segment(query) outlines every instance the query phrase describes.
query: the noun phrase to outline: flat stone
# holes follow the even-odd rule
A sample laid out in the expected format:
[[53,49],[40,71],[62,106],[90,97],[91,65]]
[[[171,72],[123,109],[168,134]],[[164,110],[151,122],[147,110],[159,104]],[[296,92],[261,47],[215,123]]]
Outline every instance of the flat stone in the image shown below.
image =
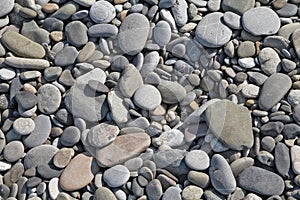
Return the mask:
[[197,186],[201,187],[202,188],[207,188],[210,184],[210,178],[208,174],[202,172],[194,171],[189,171],[187,178],[189,181]]
[[96,2],[91,6],[89,14],[92,20],[97,23],[101,24],[104,23],[108,23],[114,19],[116,15],[116,11],[113,5],[107,1],[101,0]]
[[45,115],[38,115],[34,120],[35,126],[34,130],[31,133],[31,134],[26,137],[23,141],[24,145],[27,147],[31,148],[36,147],[43,144],[46,141],[50,134],[52,125],[49,117]]
[[0,79],[5,81],[8,80],[13,79],[16,75],[15,71],[11,68],[3,68],[1,69],[0,70]]
[[291,147],[290,152],[291,157],[292,169],[295,174],[300,174],[300,155],[299,151],[300,153],[299,149],[300,151],[300,146],[296,145],[295,145]]
[[2,0],[1,0],[0,4],[3,5],[0,10],[0,16],[1,18],[5,16],[10,13],[13,9],[14,5],[14,0],[8,0],[10,1]]
[[21,91],[17,92],[15,96],[15,100],[17,101],[18,105],[25,109],[25,110],[30,109],[35,106],[38,102],[38,100],[37,95],[36,97],[33,93],[26,91]]
[[93,5],[95,2],[95,0],[74,0],[74,2],[78,3],[80,5],[85,7],[89,7]]
[[[134,55],[138,53],[144,48],[148,35],[150,26],[149,23],[148,19],[143,15],[138,13],[134,13],[127,16],[122,23],[119,29],[118,40],[118,42],[119,46],[124,53],[130,55]],[[143,34],[138,34],[143,31]]]
[[162,81],[157,87],[160,92],[162,97],[162,101],[165,103],[170,104],[176,103],[182,101],[186,95],[186,91],[185,90],[180,84],[176,82],[166,81]]
[[[106,95],[104,95],[96,96],[95,91],[89,88],[89,86],[85,82],[89,80],[84,81],[82,80],[83,83],[76,83],[66,95],[64,99],[64,103],[68,111],[74,115],[72,116],[76,117],[81,118],[89,122],[97,122],[104,118],[108,110],[107,104],[105,100],[106,99]],[[96,72],[95,70],[95,74],[97,74]],[[78,78],[77,81],[78,82]]]
[[49,32],[48,31],[44,29],[39,27],[34,20],[32,20],[28,22],[23,22],[23,24],[21,32],[22,35],[37,43],[42,45],[44,43],[50,44]]
[[79,21],[73,21],[69,23],[68,23],[65,28],[65,32],[66,38],[68,42],[76,47],[80,47],[84,45],[88,42],[87,29],[86,25]]
[[298,28],[297,31],[296,29],[292,35],[292,40],[294,47],[294,48],[296,52],[297,57],[300,58],[300,31]]
[[290,163],[291,163],[290,156],[289,148],[283,143],[280,142],[276,144],[275,151],[275,165],[277,170],[281,176],[285,177],[289,177]]
[[94,195],[93,200],[117,200],[117,199],[114,194],[111,190],[105,187],[100,187],[95,191]]
[[49,194],[52,199],[56,199],[60,192],[59,189],[59,178],[55,177],[57,178],[52,178],[49,182],[48,188]]
[[256,51],[254,42],[249,41],[245,41],[243,42],[239,45],[237,53],[239,57],[243,58],[246,57],[250,57],[255,55]]
[[136,91],[133,98],[135,104],[139,107],[145,110],[152,110],[159,106],[161,103],[161,95],[158,89],[157,90],[154,86],[145,84],[145,85],[140,86]]
[[224,45],[230,40],[232,33],[232,32],[226,25],[225,26],[221,20],[222,16],[223,18],[223,13],[217,12],[213,13],[211,13],[207,15],[201,20],[197,26],[195,33],[196,37],[196,40],[200,42],[203,45],[211,48],[215,48],[220,47]]
[[291,87],[292,83],[291,79],[287,75],[280,73],[275,73],[270,76],[265,82],[262,88],[259,99],[258,103],[260,108],[264,110],[269,110],[281,100],[289,90]]
[[170,199],[177,200],[181,199],[181,191],[178,187],[174,186],[169,187],[166,191],[165,191],[163,195],[162,200],[168,200]]
[[210,163],[210,159],[206,152],[202,150],[193,150],[189,152],[185,155],[185,162],[188,167],[194,170],[205,170],[209,167]]
[[287,24],[281,27],[278,32],[278,35],[288,40],[289,40],[290,36],[298,29],[300,28],[300,23],[298,22],[293,23]]
[[91,146],[99,148],[102,148],[108,145],[114,141],[119,133],[119,127],[108,123],[101,123],[91,128],[89,132],[88,133],[88,141]]
[[205,112],[206,116],[206,122],[209,126],[209,130],[220,140],[224,143],[230,148],[235,150],[248,149],[252,147],[254,140],[253,141],[252,125],[252,121],[250,113],[247,108],[236,104],[230,101],[225,100],[221,100],[209,106]]
[[19,118],[15,120],[13,124],[13,130],[18,134],[23,135],[27,135],[31,133],[35,128],[35,124],[33,120],[30,118]]
[[141,69],[140,68],[140,72],[142,76],[143,77],[144,77],[155,70],[159,62],[160,58],[159,53],[157,51],[153,51],[145,55],[144,60],[144,62]]
[[79,53],[78,52],[76,48],[72,46],[69,46],[65,47],[60,51],[56,54],[54,63],[59,66],[66,66],[70,65],[74,63]]
[[245,30],[255,36],[266,35],[271,35],[277,33],[280,27],[281,23],[279,18],[277,14],[271,9],[267,7],[259,7],[253,8],[244,13],[242,17],[242,24]]
[[51,84],[47,84],[43,85],[39,88],[37,97],[38,97],[38,110],[45,114],[51,114],[55,112],[59,108],[61,101],[61,94],[58,88],[55,86]]
[[269,122],[263,125],[260,129],[262,134],[266,136],[272,136],[274,137],[281,133],[284,127],[284,124],[282,122],[278,121],[276,122]]
[[96,153],[96,158],[100,166],[109,167],[125,162],[130,159],[137,156],[144,151],[150,146],[151,140],[150,142],[150,137],[145,133],[133,133],[135,134],[130,134],[118,136],[111,144],[103,148],[98,150]]
[[36,167],[40,165],[47,164],[48,164],[53,157],[59,149],[54,146],[50,145],[40,145],[29,150],[26,154],[24,158],[24,165],[25,169],[28,169]]
[[134,65],[130,64],[124,67],[126,68],[123,70],[121,78],[120,78],[118,83],[120,90],[124,97],[128,97],[131,98],[138,88],[143,85],[143,80],[141,75],[139,71]]
[[88,35],[91,37],[112,37],[117,35],[118,33],[118,29],[115,25],[107,24],[97,24],[90,27],[89,27],[88,31]]
[[221,6],[222,4],[222,9],[225,11],[231,11],[236,13],[240,15],[244,14],[246,11],[254,7],[255,3],[255,1],[253,0],[247,0],[243,1],[235,0],[223,0]]
[[31,69],[42,70],[49,67],[50,65],[49,61],[42,59],[32,59],[28,58],[12,57],[8,57],[6,58],[5,59],[5,64],[9,65],[9,66],[21,69]]
[[76,144],[80,141],[80,137],[81,133],[79,129],[77,127],[73,126],[68,126],[63,132],[60,138],[60,140],[62,144],[62,145],[71,147],[72,146]]
[[39,44],[33,41],[18,33],[17,32],[9,31],[10,32],[5,32],[2,36],[2,44],[11,51],[18,56],[24,57],[27,58],[42,58],[46,55],[44,48]]
[[54,18],[56,18],[61,20],[65,20],[69,19],[72,15],[78,11],[79,7],[79,5],[74,2],[69,2],[65,4],[58,9],[60,10],[58,10],[49,17]]
[[246,169],[238,175],[238,185],[243,189],[251,191],[257,193],[261,195],[269,196],[274,195],[281,195],[284,190],[284,182],[282,178],[278,175],[272,172],[258,167],[253,166]]
[[267,48],[263,48],[260,52],[258,58],[261,65],[262,71],[269,75],[273,74],[279,71],[279,65],[281,61],[280,57],[279,56],[274,49],[273,49],[269,47],[265,47]]
[[23,80],[28,80],[35,79],[41,76],[41,72],[37,71],[25,71],[27,72],[23,72],[20,74],[20,78]]
[[174,129],[170,129],[172,130],[162,132],[158,138],[153,138],[152,140],[152,144],[154,144],[158,146],[165,145],[167,145],[173,148],[176,147],[182,146],[185,142],[184,139],[184,135],[180,130]]
[[154,179],[148,183],[146,187],[146,192],[149,199],[150,200],[158,200],[162,197],[163,193],[162,186],[159,180],[158,179]]
[[237,14],[233,12],[228,11],[226,12],[225,12],[223,17],[224,21],[225,24],[229,27],[233,29],[237,29],[238,30],[242,29],[241,18],[242,17]]
[[56,167],[61,168],[65,168],[70,162],[72,158],[75,154],[75,151],[71,148],[63,148],[61,149],[57,152],[53,158],[53,163]]
[[110,91],[108,94],[108,103],[111,110],[112,116],[114,120],[117,124],[123,124],[127,122],[130,118],[128,108],[124,106],[123,101],[124,103],[124,98],[120,92],[116,90],[114,91]]
[[211,160],[211,165],[209,169],[209,173],[211,180],[211,182],[215,189],[222,194],[227,195],[233,192],[236,188],[236,181],[234,177],[230,167],[228,163],[223,156],[222,156],[218,154],[214,154]]
[[50,165],[49,163],[40,165],[37,167],[37,171],[40,176],[44,179],[50,179],[58,177],[60,177],[61,174],[63,170],[55,167],[52,163],[52,159]]
[[119,187],[123,185],[129,180],[130,174],[129,170],[124,166],[122,165],[116,165],[106,170],[103,174],[103,180],[111,187]]
[[[160,20],[155,26],[153,30],[153,38],[156,43],[161,46],[164,46],[168,44],[171,38],[171,28],[168,22],[164,21],[165,20]],[[161,0],[160,2],[162,2]]]
[[299,90],[291,90],[288,95],[287,100],[288,98],[288,101],[292,107],[294,107],[300,103],[300,94]]
[[188,16],[187,11],[188,5],[186,1],[184,0],[178,0],[172,7],[171,9],[176,23],[178,27],[179,26],[180,27],[187,23],[188,19]]
[[18,160],[22,157],[23,157],[24,153],[24,145],[19,141],[11,141],[13,142],[9,142],[5,147],[3,153],[4,158],[9,162],[14,162]]
[[91,182],[94,177],[92,170],[92,165],[93,157],[85,155],[86,154],[78,154],[77,156],[73,158],[69,164],[65,169],[61,175],[60,178],[59,184],[61,188],[67,191],[71,191],[78,190],[86,186]]
[[96,80],[92,80],[88,81],[88,86],[93,90],[97,92],[106,93],[110,92],[109,91],[109,88],[107,86],[100,82]]
[[[129,63],[128,59],[127,58],[123,56],[117,55],[118,56],[114,56],[111,61],[111,69],[115,71],[123,71],[124,75],[125,74],[123,70],[127,70],[125,69],[126,67]],[[130,68],[133,66],[128,67]]]
[[186,187],[182,190],[182,194],[181,195],[184,200],[192,200],[201,199],[201,198],[203,194],[203,189],[199,187],[192,185],[190,185]]
[[[281,50],[283,49],[287,49],[290,43],[291,42],[287,39],[281,36],[275,35],[271,36],[267,36],[264,40],[263,43],[265,47],[269,47],[276,48]],[[299,27],[300,29],[300,26]]]
[[248,84],[244,87],[243,87],[242,91],[241,91],[244,97],[249,98],[257,98],[259,95],[260,88],[257,86],[253,84]]
[[289,17],[293,16],[297,14],[298,6],[290,3],[287,3],[285,6],[278,10],[276,10],[276,13],[281,17]]

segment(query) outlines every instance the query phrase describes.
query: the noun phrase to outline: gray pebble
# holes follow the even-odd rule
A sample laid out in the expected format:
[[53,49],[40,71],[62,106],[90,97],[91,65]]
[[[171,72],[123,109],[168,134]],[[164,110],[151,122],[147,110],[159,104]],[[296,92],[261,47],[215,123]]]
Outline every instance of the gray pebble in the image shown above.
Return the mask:
[[119,129],[117,126],[107,123],[101,123],[91,128],[88,134],[88,141],[91,146],[101,148],[108,145],[109,144],[116,138],[119,133]]
[[5,147],[3,153],[5,159],[9,162],[14,162],[18,160],[22,157],[23,157],[24,153],[24,145],[19,141],[11,141],[13,142],[9,142]]
[[146,110],[150,110],[154,109],[161,104],[161,95],[158,89],[151,85],[141,85],[136,91],[133,99],[136,105],[141,108]]
[[193,150],[189,152],[188,152],[185,157],[185,162],[188,167],[194,170],[204,170],[208,168],[210,164],[210,160],[209,157],[206,152],[205,152],[201,150]]
[[38,91],[38,109],[43,113],[47,114],[51,114],[55,112],[59,107],[61,102],[61,94],[58,88],[55,86],[51,84],[46,84],[42,86],[41,86]]
[[79,129],[77,127],[73,126],[70,126],[66,128],[63,132],[60,139],[61,143],[65,146],[72,146],[78,143],[80,139],[80,134],[81,134]]
[[103,175],[103,180],[111,187],[119,187],[126,183],[128,180],[130,176],[130,172],[129,171],[125,166],[121,165],[117,165],[115,166],[110,168],[105,171]]
[[89,27],[88,31],[88,35],[91,37],[112,37],[117,35],[118,33],[118,29],[115,25],[107,24],[97,24],[90,27]]
[[76,48],[71,46],[66,46],[68,47],[65,47],[60,51],[56,54],[54,63],[59,66],[66,66],[70,65],[74,63],[78,55],[78,52]]
[[29,118],[19,118],[15,120],[13,124],[13,130],[18,134],[23,135],[27,135],[31,133],[35,128],[35,124],[33,120]]
[[116,12],[114,6],[110,3],[107,1],[101,0],[96,2],[91,6],[90,11],[89,13],[92,20],[97,23],[107,23],[111,22],[116,15]]
[[67,41],[71,44],[77,47],[80,47],[88,42],[87,29],[87,28],[82,22],[78,21],[71,21],[73,22],[68,23],[65,28],[65,33]]

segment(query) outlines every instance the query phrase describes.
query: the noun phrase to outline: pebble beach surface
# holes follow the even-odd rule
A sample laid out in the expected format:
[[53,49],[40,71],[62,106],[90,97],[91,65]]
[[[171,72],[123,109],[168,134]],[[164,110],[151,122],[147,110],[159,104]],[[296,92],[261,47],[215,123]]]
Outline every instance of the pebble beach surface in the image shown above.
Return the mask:
[[300,200],[300,108],[300,0],[0,0],[0,200],[201,200]]

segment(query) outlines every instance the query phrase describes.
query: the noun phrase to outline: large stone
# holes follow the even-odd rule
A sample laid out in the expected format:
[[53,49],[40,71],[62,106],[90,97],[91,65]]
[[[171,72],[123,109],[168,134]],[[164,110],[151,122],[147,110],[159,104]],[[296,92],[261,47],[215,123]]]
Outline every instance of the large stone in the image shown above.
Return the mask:
[[260,108],[264,110],[268,110],[272,108],[275,105],[284,97],[291,87],[292,86],[292,82],[289,76],[281,73],[275,73],[270,76],[265,82],[262,88],[258,102]]
[[246,107],[239,105],[227,100],[221,100],[209,106],[205,112],[206,116],[206,121],[209,127],[209,129],[217,138],[223,142],[232,149],[237,150],[247,149],[251,148],[253,144],[252,121],[250,113]]
[[147,18],[143,15],[138,13],[135,13],[128,15],[122,23],[119,29],[118,40],[119,47],[120,47],[123,52],[129,55],[134,55],[138,53],[144,48],[148,35],[150,28],[149,22]]
[[2,36],[2,44],[11,51],[18,56],[29,58],[42,58],[44,57],[46,53],[43,47],[39,44],[16,32],[10,31],[9,32],[5,32]]
[[237,13],[237,14],[242,15],[244,13],[248,10],[254,7],[255,1],[256,0],[242,0],[244,1],[236,0],[223,0],[222,3],[222,7],[224,11],[231,11]]
[[98,150],[96,153],[96,158],[98,162],[99,165],[105,167],[109,167],[126,162],[128,160],[137,156],[144,151],[150,146],[151,141],[149,136],[145,133],[134,133],[130,134],[118,136],[110,145]]
[[211,13],[205,16],[199,23],[197,27],[195,32],[196,38],[202,45],[212,48],[215,48],[220,47],[226,44],[230,39],[231,38],[232,32],[222,21],[223,13],[217,12],[213,13]]
[[8,14],[13,10],[14,4],[14,0],[1,0],[0,3],[1,7],[0,12],[0,16],[1,18]]
[[267,196],[276,195],[281,195],[284,190],[285,185],[283,179],[278,175],[272,172],[259,167],[251,166],[239,174],[238,179],[238,184],[241,188],[263,195]]

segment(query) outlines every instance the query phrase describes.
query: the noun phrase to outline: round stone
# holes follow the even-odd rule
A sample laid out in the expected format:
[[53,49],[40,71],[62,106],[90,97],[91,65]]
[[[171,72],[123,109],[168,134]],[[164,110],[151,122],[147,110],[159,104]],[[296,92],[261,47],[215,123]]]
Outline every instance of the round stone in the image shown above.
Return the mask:
[[63,148],[59,150],[55,155],[53,159],[53,163],[56,167],[61,168],[63,168],[67,166],[71,160],[75,153],[73,149],[71,148]]
[[99,1],[98,1],[92,5],[89,13],[92,20],[97,23],[108,23],[114,19],[116,15],[116,12],[114,6],[110,3],[107,1],[101,0]]
[[119,133],[119,129],[118,126],[112,125],[108,123],[102,123],[98,125],[91,128],[89,132],[88,133],[88,141],[91,146],[100,148],[105,146],[111,143],[116,138]]
[[138,88],[134,95],[134,103],[139,107],[146,110],[152,110],[159,106],[161,103],[161,95],[158,89],[151,85],[147,85],[145,84]]
[[158,84],[158,90],[160,91],[162,98],[163,103],[172,104],[182,101],[186,95],[186,92],[182,85],[176,82],[167,81],[162,81],[159,86]]
[[42,86],[41,86],[38,91],[38,109],[43,113],[47,114],[51,114],[55,112],[59,107],[61,102],[61,94],[58,88],[55,86],[51,84],[46,84]]
[[208,168],[210,163],[210,161],[209,157],[206,152],[205,152],[201,150],[193,150],[189,152],[188,152],[185,157],[185,162],[188,167],[194,170],[204,170]]
[[156,24],[153,30],[153,36],[154,40],[158,45],[163,46],[167,45],[171,38],[171,28],[168,22],[162,20],[157,23]]
[[24,152],[24,145],[19,141],[13,141],[9,143],[5,146],[3,153],[5,159],[9,162],[14,162],[21,158],[23,156]]
[[201,199],[202,195],[203,195],[203,191],[202,188],[192,185],[188,185],[190,186],[185,187],[182,192],[182,196],[183,200],[192,200]]
[[[118,40],[119,47],[120,47],[123,52],[129,55],[134,55],[140,52],[144,47],[147,40],[148,35],[150,27],[148,19],[143,15],[139,13],[134,13],[127,16],[122,23],[119,29]],[[139,33],[143,32],[143,34]]]
[[14,0],[0,0],[1,9],[0,10],[0,16],[1,18],[8,14],[13,10],[14,4]]
[[213,48],[220,47],[224,45],[230,40],[232,33],[232,32],[222,21],[223,13],[218,12],[214,12],[207,15],[200,21],[197,27],[195,32],[196,38],[202,45]]
[[62,144],[66,146],[72,146],[79,142],[81,133],[79,129],[77,127],[73,126],[70,126],[66,128],[62,134],[60,139]]
[[73,45],[77,47],[79,47],[87,43],[88,42],[87,29],[87,28],[82,22],[78,21],[73,21],[66,25],[65,30],[66,37],[68,42]]
[[103,175],[103,180],[111,187],[119,187],[126,183],[129,179],[130,175],[130,172],[125,166],[121,165],[117,165],[115,166],[110,168],[105,171]]
[[277,14],[271,9],[267,7],[257,7],[249,10],[243,14],[242,19],[242,24],[245,30],[253,35],[257,36],[262,35],[271,35],[277,33],[280,27],[281,23],[279,18]]
[[21,135],[27,135],[31,133],[35,128],[35,124],[33,120],[30,118],[19,118],[15,120],[13,124],[13,130],[17,133]]
[[14,70],[10,68],[3,68],[1,69],[0,70],[0,79],[3,80],[9,80],[15,77],[16,74]]

